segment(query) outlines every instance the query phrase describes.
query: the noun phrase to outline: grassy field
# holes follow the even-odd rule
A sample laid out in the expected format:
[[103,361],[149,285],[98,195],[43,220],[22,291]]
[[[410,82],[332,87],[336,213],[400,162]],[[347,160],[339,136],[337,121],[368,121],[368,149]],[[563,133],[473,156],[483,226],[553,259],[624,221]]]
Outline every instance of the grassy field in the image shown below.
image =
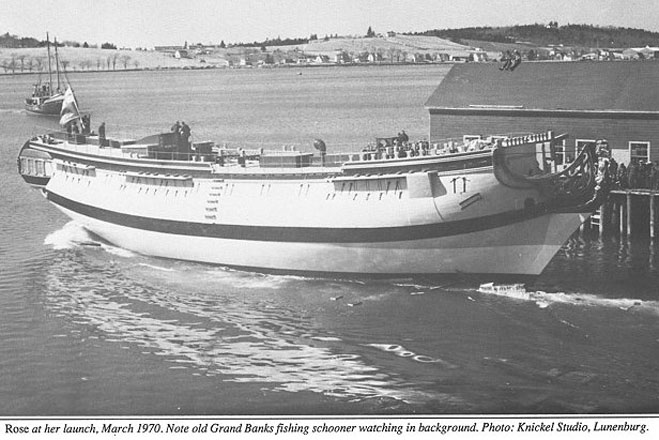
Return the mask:
[[[59,57],[63,67],[68,71],[87,71],[137,69],[182,68],[201,67],[205,65],[198,59],[177,59],[167,54],[151,51],[110,50],[104,49],[63,47],[58,49]],[[43,48],[0,48],[0,67],[2,67],[2,73],[23,73],[47,71],[47,50]],[[50,53],[54,56],[53,48]]]

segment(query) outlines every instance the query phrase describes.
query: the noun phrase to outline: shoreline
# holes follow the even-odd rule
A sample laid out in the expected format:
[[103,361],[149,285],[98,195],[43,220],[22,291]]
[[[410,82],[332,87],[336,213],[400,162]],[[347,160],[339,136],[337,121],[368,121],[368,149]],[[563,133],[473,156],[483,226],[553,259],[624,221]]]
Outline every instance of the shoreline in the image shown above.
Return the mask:
[[[215,66],[193,67],[189,66],[173,67],[143,68],[112,69],[108,70],[103,69],[95,70],[76,70],[61,72],[68,74],[113,73],[126,72],[148,72],[171,71],[179,71],[183,70],[192,71],[221,70],[256,70],[291,69],[323,68],[338,67],[344,68],[359,67],[365,67],[374,68],[378,67],[407,66],[450,66],[464,63],[456,61],[447,61],[445,62],[419,63],[408,62],[384,63],[356,63],[334,64],[328,63],[324,64],[280,65],[256,66],[249,66],[221,67]],[[47,75],[48,72],[41,71],[39,72],[0,72],[0,76],[14,76]],[[495,63],[499,61],[490,61],[487,63]]]

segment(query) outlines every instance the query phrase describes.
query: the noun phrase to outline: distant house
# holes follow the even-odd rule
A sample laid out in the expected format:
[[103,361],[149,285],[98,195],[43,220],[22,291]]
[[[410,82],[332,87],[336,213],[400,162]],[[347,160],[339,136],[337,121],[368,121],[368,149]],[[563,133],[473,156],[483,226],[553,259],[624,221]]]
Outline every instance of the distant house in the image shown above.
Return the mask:
[[433,61],[438,62],[445,62],[450,60],[450,56],[446,53],[438,53],[434,55],[433,60]]
[[580,59],[583,60],[587,60],[592,61],[599,60],[599,54],[595,52],[591,52],[589,53],[583,54]]
[[456,62],[468,62],[470,59],[470,55],[468,54],[453,54],[452,56],[451,54],[450,60]]
[[481,50],[476,49],[476,50],[469,51],[469,61],[478,62],[484,62],[488,61],[488,56],[486,52]]
[[625,59],[659,59],[659,48],[646,46],[642,48],[631,48],[627,49],[622,52]]
[[177,59],[189,59],[193,58],[189,51],[184,49],[179,49],[175,51],[173,56]]
[[426,62],[425,54],[420,53],[416,53],[412,55],[412,62],[417,63],[422,63]]
[[335,52],[334,56],[334,60],[333,61],[338,64],[349,63],[351,62],[351,59],[349,53],[341,49],[339,49]]
[[368,54],[367,62],[368,61],[369,63],[380,62],[383,60],[383,59],[381,54],[376,52],[372,52]]
[[321,54],[320,54],[315,57],[314,62],[318,64],[329,63],[330,61],[330,60],[329,56]]
[[608,140],[614,158],[620,163],[628,163],[632,160],[652,161],[659,160],[659,71],[655,63],[643,63],[624,61],[603,61],[595,63],[547,63],[523,62],[514,72],[500,71],[496,63],[471,63],[455,65],[443,80],[425,104],[430,116],[429,138],[431,142],[468,135],[503,135],[537,133],[551,130],[558,134],[567,133],[570,137],[557,147],[557,164],[573,160],[584,144],[601,138]]

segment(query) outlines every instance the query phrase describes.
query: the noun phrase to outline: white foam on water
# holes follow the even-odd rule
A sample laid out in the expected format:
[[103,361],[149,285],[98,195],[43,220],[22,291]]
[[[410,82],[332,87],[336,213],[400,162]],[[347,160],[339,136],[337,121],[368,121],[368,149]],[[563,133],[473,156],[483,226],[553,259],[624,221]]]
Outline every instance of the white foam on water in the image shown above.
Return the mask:
[[365,344],[365,346],[372,347],[395,355],[404,358],[408,358],[417,362],[424,363],[433,363],[441,365],[444,367],[452,369],[457,368],[457,366],[449,362],[442,359],[422,354],[419,354],[405,348],[404,346],[396,344]]
[[101,244],[101,248],[105,251],[113,255],[125,258],[132,258],[136,256],[137,256],[137,254],[131,251],[121,248],[106,244]]
[[172,268],[168,268],[150,264],[146,263],[140,263],[137,265],[141,266],[156,270],[164,271],[169,272],[175,272],[176,270]]
[[243,272],[226,268],[215,269],[204,271],[204,275],[212,277],[213,281],[227,284],[237,288],[252,289],[259,289],[263,288],[278,289],[290,283],[293,279],[287,276],[267,275],[257,273]]
[[[655,301],[646,301],[638,299],[628,298],[607,298],[593,294],[579,293],[553,292],[527,290],[523,295],[517,292],[512,292],[509,296],[505,292],[501,293],[491,294],[494,296],[506,297],[520,301],[534,302],[541,309],[547,308],[555,304],[563,304],[588,307],[600,307],[615,308],[624,311],[643,310],[659,314],[659,302]],[[488,293],[479,292],[487,296]]]
[[82,243],[93,241],[89,233],[79,224],[74,221],[70,221],[60,229],[51,233],[44,240],[44,244],[52,246],[53,249],[58,250],[75,248]]
[[0,112],[0,114],[25,114],[26,112],[25,110],[13,109],[1,109]]
[[326,342],[340,342],[341,340],[340,338],[334,337],[328,337],[314,336],[310,339]]
[[126,258],[130,258],[138,255],[126,249],[113,246],[109,244],[99,242],[94,240],[89,232],[81,225],[74,221],[70,221],[60,229],[49,234],[44,240],[44,244],[51,246],[55,250],[71,249],[83,246],[86,247],[97,247],[111,254]]

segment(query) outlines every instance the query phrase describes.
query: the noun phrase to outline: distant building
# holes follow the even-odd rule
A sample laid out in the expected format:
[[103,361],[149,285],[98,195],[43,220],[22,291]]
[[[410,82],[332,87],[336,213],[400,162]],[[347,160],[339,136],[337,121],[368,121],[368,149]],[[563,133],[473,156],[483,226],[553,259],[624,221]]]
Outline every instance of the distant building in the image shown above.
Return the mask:
[[174,55],[177,50],[181,50],[184,48],[181,46],[155,46],[154,49],[155,51],[169,54]]
[[475,49],[477,50],[473,50],[469,51],[469,61],[476,62],[484,62],[488,61],[488,56],[486,52],[481,50]]
[[430,117],[429,138],[431,142],[468,135],[475,136],[522,134],[552,131],[558,134],[567,132],[569,137],[557,150],[558,163],[573,160],[584,144],[600,138],[608,139],[614,157],[618,162],[629,163],[631,159],[659,161],[659,70],[656,64],[624,61],[593,63],[524,62],[513,72],[499,70],[499,63],[471,63],[455,65],[426,102]]
[[341,49],[337,49],[334,55],[334,59],[333,61],[338,64],[349,63],[351,62],[351,59],[349,53]]
[[381,54],[376,52],[372,52],[368,54],[368,58],[367,59],[369,63],[381,62],[383,59]]
[[174,58],[179,59],[189,59],[193,58],[189,51],[184,49],[179,49],[174,52]]
[[659,59],[659,48],[646,46],[642,48],[631,48],[627,49],[622,52],[625,59]]
[[321,54],[320,54],[315,57],[314,62],[318,64],[329,63],[330,61],[330,60],[329,56]]

